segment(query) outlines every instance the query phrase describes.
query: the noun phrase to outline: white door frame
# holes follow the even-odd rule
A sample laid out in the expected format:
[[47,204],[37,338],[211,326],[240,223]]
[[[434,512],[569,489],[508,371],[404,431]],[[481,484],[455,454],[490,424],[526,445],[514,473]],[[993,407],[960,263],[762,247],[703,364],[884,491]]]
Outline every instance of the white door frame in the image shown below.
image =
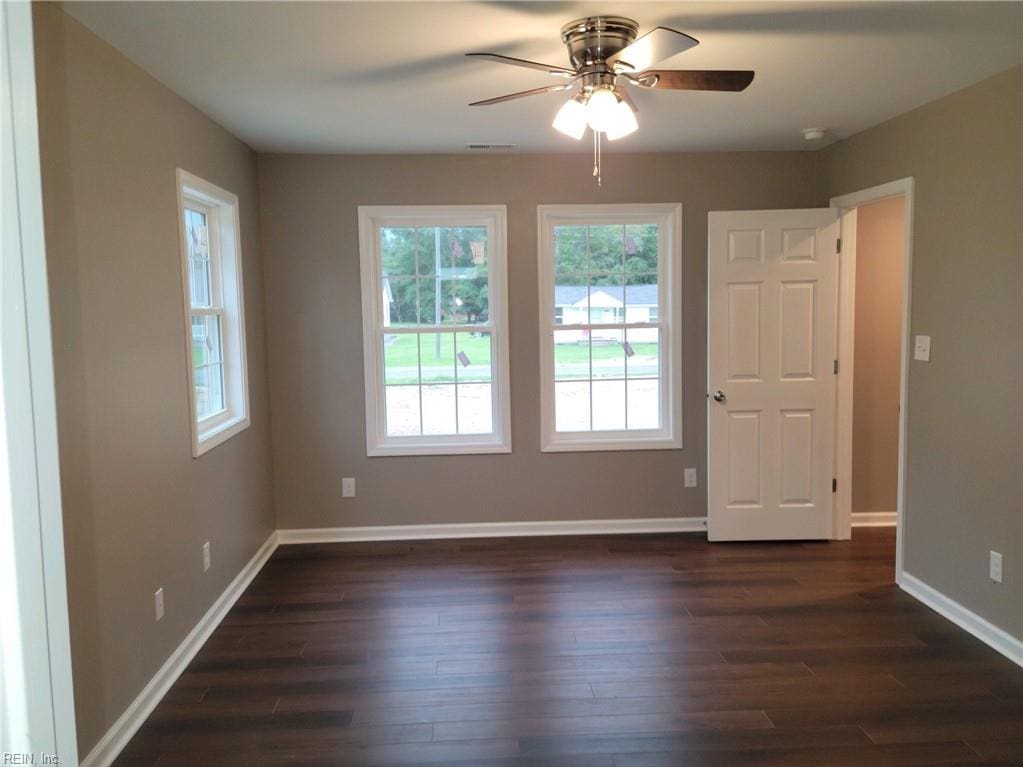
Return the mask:
[[856,252],[855,211],[858,206],[902,195],[905,204],[903,284],[901,342],[898,479],[896,519],[896,582],[900,583],[903,569],[906,445],[906,434],[908,419],[908,373],[911,350],[910,335],[914,190],[914,178],[908,177],[830,199],[831,206],[839,209],[842,220],[842,246],[839,283],[839,363],[836,444],[836,475],[839,489],[835,501],[835,539],[851,538],[851,519],[853,376]]
[[0,753],[56,755],[61,765],[78,765],[72,683],[51,336],[44,237],[33,46],[32,3],[21,1],[0,3],[0,76],[3,80],[0,179],[2,183],[2,252],[0,256],[0,615]]

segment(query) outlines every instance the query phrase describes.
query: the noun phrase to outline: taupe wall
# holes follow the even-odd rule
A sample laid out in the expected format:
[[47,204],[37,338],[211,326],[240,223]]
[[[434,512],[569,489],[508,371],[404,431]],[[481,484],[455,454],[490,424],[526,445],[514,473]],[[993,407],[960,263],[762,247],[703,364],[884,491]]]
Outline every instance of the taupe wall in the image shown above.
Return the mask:
[[[706,239],[708,210],[809,207],[825,199],[819,152],[705,154],[607,155],[602,191],[592,182],[588,156],[259,156],[261,215],[266,273],[276,512],[280,528],[429,523],[705,515]],[[511,395],[514,452],[510,455],[366,458],[357,214],[358,204],[504,203],[508,209]],[[540,453],[536,208],[540,203],[681,202],[683,206],[683,409],[684,450],[545,454]],[[341,476],[357,477],[358,498],[340,500]],[[698,467],[701,487],[683,489],[682,468]]]
[[852,498],[852,512],[894,512],[897,507],[900,378],[904,256],[904,198],[897,197],[862,206],[857,211],[855,314]]
[[[84,756],[128,705],[273,530],[262,276],[258,243],[256,162],[252,151],[68,17],[54,4],[37,4],[35,9],[37,66],[45,218],[53,328],[73,661],[79,746]],[[252,427],[194,461],[191,456],[175,176],[178,165],[240,195]],[[167,616],[158,624],[154,619],[153,592],[164,586]],[[212,541],[213,569],[202,573],[201,543]]]
[[[916,179],[910,332],[932,336],[931,363],[910,362],[909,381],[904,565],[905,570],[1019,638],[1023,633],[1023,300],[1023,68],[1015,68],[836,144],[824,152],[831,195],[839,195],[910,175]],[[998,586],[988,579],[988,553],[992,548],[1004,554],[1004,583]]]

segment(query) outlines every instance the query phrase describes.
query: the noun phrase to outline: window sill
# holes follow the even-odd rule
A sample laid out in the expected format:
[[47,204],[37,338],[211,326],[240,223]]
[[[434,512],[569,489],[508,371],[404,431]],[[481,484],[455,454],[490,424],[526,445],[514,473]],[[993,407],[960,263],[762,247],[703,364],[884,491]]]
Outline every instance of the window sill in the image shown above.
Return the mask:
[[512,450],[510,442],[497,442],[490,440],[481,442],[417,443],[388,443],[368,446],[367,457],[406,456],[455,455],[490,454],[510,454]]
[[584,452],[609,451],[664,450],[678,450],[683,448],[682,439],[663,435],[659,435],[655,437],[611,438],[602,439],[598,438],[574,439],[561,437],[545,440],[541,447],[541,452]]
[[193,446],[193,457],[197,458],[243,431],[249,427],[250,421],[247,416],[238,416],[232,419],[217,423],[214,427],[199,431],[197,427],[195,440]]

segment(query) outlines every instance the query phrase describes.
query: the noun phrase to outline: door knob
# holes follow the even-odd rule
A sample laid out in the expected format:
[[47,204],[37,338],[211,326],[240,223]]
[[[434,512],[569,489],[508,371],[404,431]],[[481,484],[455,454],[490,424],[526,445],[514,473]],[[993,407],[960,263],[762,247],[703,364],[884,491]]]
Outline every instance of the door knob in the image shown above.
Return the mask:
[[722,390],[718,389],[713,395],[713,399],[717,402],[722,403],[726,401],[726,394]]

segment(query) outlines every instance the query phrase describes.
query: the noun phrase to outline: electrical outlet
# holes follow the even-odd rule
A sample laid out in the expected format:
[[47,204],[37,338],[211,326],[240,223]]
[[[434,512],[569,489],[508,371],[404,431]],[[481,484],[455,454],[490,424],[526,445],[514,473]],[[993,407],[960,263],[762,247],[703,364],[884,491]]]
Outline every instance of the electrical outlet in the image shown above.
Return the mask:
[[993,582],[1002,583],[1002,557],[1001,553],[992,550],[990,553],[989,570],[990,578]]
[[697,487],[698,482],[697,477],[697,470],[694,468],[684,468],[684,486],[687,488],[692,488]]
[[342,478],[342,497],[349,498],[355,497],[356,493],[355,486],[355,478]]
[[209,570],[211,566],[211,551],[210,542],[208,541],[202,545],[203,566],[204,572]]
[[918,335],[915,337],[914,350],[914,360],[926,362],[930,362],[931,337],[926,335]]
[[160,621],[164,615],[164,591],[162,587],[156,590],[154,595],[155,613],[156,621]]

